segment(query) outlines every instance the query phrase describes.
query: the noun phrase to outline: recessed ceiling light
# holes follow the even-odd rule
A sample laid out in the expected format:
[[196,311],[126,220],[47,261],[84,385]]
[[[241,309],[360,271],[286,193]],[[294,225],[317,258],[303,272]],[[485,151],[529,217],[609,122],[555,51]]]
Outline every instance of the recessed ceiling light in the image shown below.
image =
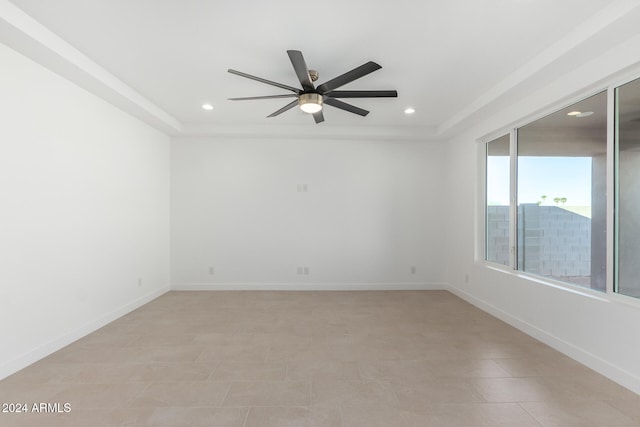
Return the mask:
[[213,110],[213,106],[210,104],[203,104],[202,107],[205,110]]
[[583,112],[575,116],[578,117],[586,117],[590,116],[594,114],[594,112],[590,111],[586,111],[588,112]]
[[582,113],[579,111],[573,111],[566,114],[569,116],[577,116]]
[[405,114],[411,114],[415,113],[415,109],[410,107],[408,109],[407,107],[404,111]]

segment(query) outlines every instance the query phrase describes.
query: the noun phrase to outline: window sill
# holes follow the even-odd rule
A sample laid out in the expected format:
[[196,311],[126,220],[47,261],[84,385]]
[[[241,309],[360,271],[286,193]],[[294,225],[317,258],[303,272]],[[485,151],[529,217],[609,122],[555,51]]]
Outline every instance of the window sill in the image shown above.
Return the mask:
[[524,272],[514,270],[510,267],[492,263],[485,261],[477,261],[478,265],[487,269],[512,276],[524,280],[537,283],[542,285],[603,302],[620,304],[640,310],[640,298],[631,297],[623,294],[607,292],[602,292],[559,281],[554,280]]

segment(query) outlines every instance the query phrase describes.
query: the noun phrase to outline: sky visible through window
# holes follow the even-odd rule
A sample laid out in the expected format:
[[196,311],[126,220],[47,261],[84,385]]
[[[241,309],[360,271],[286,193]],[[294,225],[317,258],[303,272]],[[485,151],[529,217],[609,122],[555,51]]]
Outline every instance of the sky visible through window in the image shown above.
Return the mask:
[[[518,204],[527,203],[537,203],[542,200],[541,196],[547,195],[544,205],[556,205],[553,198],[566,198],[565,205],[570,206],[591,206],[591,181],[592,161],[591,157],[552,157],[518,156]],[[509,164],[510,160],[508,156],[488,156],[487,161],[487,197],[488,205],[509,205]]]

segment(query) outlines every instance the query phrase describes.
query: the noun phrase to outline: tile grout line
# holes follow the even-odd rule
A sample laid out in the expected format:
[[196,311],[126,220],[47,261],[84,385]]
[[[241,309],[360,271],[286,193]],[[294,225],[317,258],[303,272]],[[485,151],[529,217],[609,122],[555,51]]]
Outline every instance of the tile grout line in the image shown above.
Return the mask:
[[[216,382],[214,378],[213,380],[212,377],[214,373],[219,367],[221,363],[222,362],[215,362],[215,367],[213,368],[212,369],[207,378],[205,381],[210,382]],[[199,362],[202,363],[204,362]]]
[[246,424],[248,420],[249,414],[252,409],[252,407],[248,407],[245,416],[243,423],[243,427],[246,427]]
[[222,405],[228,396],[229,393],[232,385],[233,383],[233,381],[231,381],[230,380],[229,385],[224,396],[218,405],[218,407],[222,407]]
[[[134,396],[133,395],[130,400],[129,398],[126,404],[125,407],[130,408],[134,408],[131,405],[134,401],[144,395],[146,392],[151,386],[153,382],[154,381],[151,381],[147,382],[145,387],[138,393]],[[137,384],[135,383],[127,383],[130,384]]]
[[521,404],[524,402],[517,402],[518,406],[532,419],[541,427],[544,427],[544,424],[540,421],[532,414]]

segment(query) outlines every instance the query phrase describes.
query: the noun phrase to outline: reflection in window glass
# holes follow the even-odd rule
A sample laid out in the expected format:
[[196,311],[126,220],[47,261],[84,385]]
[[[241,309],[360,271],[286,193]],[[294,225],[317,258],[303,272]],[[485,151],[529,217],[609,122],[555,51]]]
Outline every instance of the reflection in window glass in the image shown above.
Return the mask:
[[518,129],[517,143],[517,266],[519,270],[598,290],[605,291],[606,270],[606,93],[603,92]]
[[510,265],[510,258],[509,211],[510,179],[509,134],[487,143],[486,150],[487,154],[486,165],[486,260],[505,265]]
[[617,208],[616,245],[616,291],[629,296],[640,297],[640,264],[639,260],[640,248],[640,79],[631,82],[616,89],[616,158],[617,162],[616,197]]

